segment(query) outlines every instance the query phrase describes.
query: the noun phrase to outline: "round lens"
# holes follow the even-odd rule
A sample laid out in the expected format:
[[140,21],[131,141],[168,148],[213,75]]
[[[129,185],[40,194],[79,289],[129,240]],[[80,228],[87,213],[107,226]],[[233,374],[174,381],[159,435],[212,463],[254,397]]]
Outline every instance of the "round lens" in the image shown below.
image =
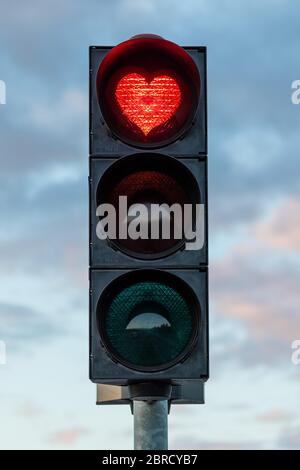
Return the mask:
[[195,335],[195,306],[193,302],[193,294],[187,286],[180,284],[175,286],[167,279],[156,281],[146,277],[144,280],[125,283],[121,289],[112,289],[113,294],[105,303],[105,307],[99,307],[100,323],[100,332],[109,351],[121,362],[133,368],[160,370],[175,363],[187,353]]
[[152,147],[165,145],[179,138],[191,124],[198,105],[200,86],[200,79],[198,70],[193,60],[185,50],[175,44],[160,38],[134,38],[115,47],[109,52],[100,65],[97,77],[98,100],[105,121],[117,137],[129,144],[142,147]]
[[[198,186],[194,177],[184,164],[173,158],[168,156],[153,154],[136,154],[118,160],[105,172],[98,185],[97,198],[97,206],[108,203],[112,205],[116,212],[116,238],[110,241],[117,248],[131,256],[144,259],[152,259],[164,257],[183,247],[184,243],[184,204],[194,205],[200,202],[200,195]],[[140,234],[139,238],[133,238],[131,230],[132,224],[138,225]],[[120,198],[126,196],[126,207],[121,208]],[[126,236],[120,236],[120,225],[124,222],[122,231]],[[131,214],[136,213],[138,218],[127,216],[128,212]]]

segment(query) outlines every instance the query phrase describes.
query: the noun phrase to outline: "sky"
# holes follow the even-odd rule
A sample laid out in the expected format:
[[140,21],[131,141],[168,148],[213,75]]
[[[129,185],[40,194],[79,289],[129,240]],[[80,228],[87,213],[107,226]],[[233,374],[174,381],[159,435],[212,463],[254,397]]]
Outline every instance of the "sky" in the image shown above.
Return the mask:
[[139,33],[158,34],[181,45],[206,45],[208,52],[210,310],[211,377],[205,387],[206,405],[173,406],[169,419],[169,445],[171,449],[300,449],[300,365],[293,364],[291,343],[300,338],[299,295],[300,256],[300,167],[299,144],[300,107],[291,103],[291,83],[299,78],[300,22],[298,1],[294,0],[187,0],[183,2],[168,0],[98,0],[32,1],[0,0],[0,79],[6,83],[6,105],[0,105],[0,211],[0,341],[6,342],[7,362],[0,367],[0,449],[131,449],[133,444],[132,434],[133,420],[128,406],[95,406],[96,391],[88,376],[88,49],[92,45],[115,45]]

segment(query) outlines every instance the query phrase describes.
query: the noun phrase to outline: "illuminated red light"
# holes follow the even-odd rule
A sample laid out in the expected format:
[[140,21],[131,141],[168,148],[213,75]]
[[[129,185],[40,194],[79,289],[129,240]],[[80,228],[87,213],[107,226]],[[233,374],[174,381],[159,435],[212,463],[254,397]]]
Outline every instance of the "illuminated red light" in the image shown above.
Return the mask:
[[156,127],[165,123],[172,117],[180,105],[181,101],[181,94],[180,89],[177,83],[172,77],[165,75],[157,76],[149,82],[142,76],[136,73],[132,73],[124,76],[119,82],[116,88],[115,94],[122,113],[134,124],[142,131],[145,136]]
[[189,54],[182,48],[175,44],[158,37],[135,37],[114,47],[104,58],[99,67],[96,80],[99,106],[105,123],[115,137],[130,145],[142,148],[154,148],[166,145],[178,139],[191,127],[198,105],[200,95],[201,83],[197,66]]

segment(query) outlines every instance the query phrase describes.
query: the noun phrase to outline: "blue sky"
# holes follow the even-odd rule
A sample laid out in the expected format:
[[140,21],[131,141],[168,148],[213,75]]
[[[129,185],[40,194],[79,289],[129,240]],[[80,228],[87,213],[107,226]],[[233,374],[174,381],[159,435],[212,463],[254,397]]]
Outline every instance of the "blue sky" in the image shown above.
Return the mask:
[[95,407],[95,386],[88,381],[87,191],[88,151],[88,45],[114,45],[138,33],[156,33],[182,45],[207,45],[208,51],[209,122],[210,296],[211,310],[211,378],[206,387],[206,406],[173,406],[170,418],[170,448],[300,448],[300,367],[291,363],[291,341],[300,338],[299,298],[300,249],[300,174],[299,143],[300,107],[291,103],[291,81],[300,79],[299,60],[300,45],[298,3],[294,0],[208,0],[187,0],[181,3],[168,0],[57,1],[0,1],[0,77],[7,85],[7,104],[0,106],[0,182],[2,222],[0,228],[0,337],[7,344],[7,364],[0,367],[0,448],[132,448],[132,417],[127,407]]

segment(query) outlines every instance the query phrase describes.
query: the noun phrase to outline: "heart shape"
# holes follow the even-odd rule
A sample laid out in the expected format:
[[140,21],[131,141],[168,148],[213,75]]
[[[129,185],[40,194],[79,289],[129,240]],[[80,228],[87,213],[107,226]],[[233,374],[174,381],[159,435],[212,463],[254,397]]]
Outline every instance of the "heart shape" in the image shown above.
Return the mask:
[[171,77],[166,75],[157,76],[148,83],[142,75],[135,73],[131,73],[122,77],[117,86],[115,93],[117,101],[123,113],[129,121],[133,123],[147,136],[152,129],[168,121],[174,114],[178,108],[181,102],[181,94],[179,86],[175,80]]

